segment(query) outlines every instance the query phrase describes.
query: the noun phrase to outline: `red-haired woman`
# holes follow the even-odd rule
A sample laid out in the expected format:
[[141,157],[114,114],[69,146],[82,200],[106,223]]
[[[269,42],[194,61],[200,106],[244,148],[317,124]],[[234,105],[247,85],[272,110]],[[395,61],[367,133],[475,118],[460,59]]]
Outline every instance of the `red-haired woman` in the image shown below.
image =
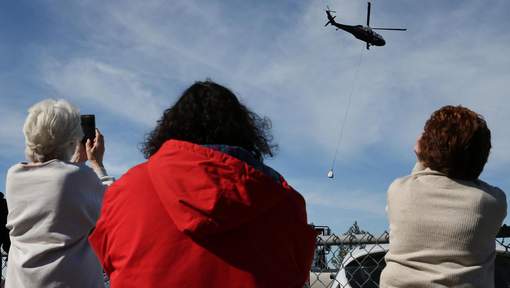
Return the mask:
[[507,204],[505,195],[503,191],[480,180],[479,177],[487,161],[491,146],[491,134],[484,119],[476,113],[464,107],[445,106],[431,115],[415,148],[418,161],[411,175],[395,180],[388,189],[387,211],[390,225],[390,247],[385,259],[387,264],[381,276],[380,287],[494,287],[495,237],[506,215]]

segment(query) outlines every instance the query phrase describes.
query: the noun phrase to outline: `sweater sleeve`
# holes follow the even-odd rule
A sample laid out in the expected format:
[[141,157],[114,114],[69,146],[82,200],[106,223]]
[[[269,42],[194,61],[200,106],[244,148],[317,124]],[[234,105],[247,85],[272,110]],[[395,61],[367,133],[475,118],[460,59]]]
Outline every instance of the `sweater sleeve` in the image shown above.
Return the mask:
[[103,167],[92,167],[94,171],[100,180],[103,185],[108,186],[112,185],[114,183],[115,179],[113,176],[109,176],[107,173],[106,169]]

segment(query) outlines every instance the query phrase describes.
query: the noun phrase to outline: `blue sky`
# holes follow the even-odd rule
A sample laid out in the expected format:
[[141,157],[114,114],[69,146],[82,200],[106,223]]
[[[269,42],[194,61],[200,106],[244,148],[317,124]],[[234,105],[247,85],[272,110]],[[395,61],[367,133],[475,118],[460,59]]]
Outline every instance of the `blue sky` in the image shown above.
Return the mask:
[[[404,1],[372,1],[372,26],[408,27],[408,32],[382,32],[388,45],[365,51],[362,43],[345,33],[325,26],[324,8],[328,5],[337,11],[337,21],[351,24],[365,23],[366,1],[348,0],[314,1],[88,1],[3,1],[0,5],[0,127],[0,171],[4,174],[10,165],[24,159],[22,127],[27,108],[37,101],[47,98],[64,98],[78,106],[84,114],[96,114],[98,127],[105,133],[107,145],[105,165],[116,177],[144,159],[137,148],[164,110],[174,102],[182,90],[195,81],[210,78],[229,87],[254,111],[272,119],[274,137],[280,148],[276,158],[266,161],[282,173],[306,198],[310,220],[316,224],[329,225],[337,232],[344,232],[356,219],[363,229],[378,233],[388,228],[384,211],[387,186],[397,177],[408,174],[415,161],[412,147],[430,113],[445,104],[462,104],[485,116],[493,133],[493,151],[481,179],[510,192],[510,143],[508,83],[510,79],[510,34],[506,32],[510,24],[510,2],[502,0],[488,1]],[[354,89],[352,104],[336,166],[336,178],[331,180],[326,177],[334,152],[338,134],[338,124],[344,115],[350,89]],[[360,53],[362,58],[358,81],[353,78]],[[0,188],[6,182],[0,177]]]

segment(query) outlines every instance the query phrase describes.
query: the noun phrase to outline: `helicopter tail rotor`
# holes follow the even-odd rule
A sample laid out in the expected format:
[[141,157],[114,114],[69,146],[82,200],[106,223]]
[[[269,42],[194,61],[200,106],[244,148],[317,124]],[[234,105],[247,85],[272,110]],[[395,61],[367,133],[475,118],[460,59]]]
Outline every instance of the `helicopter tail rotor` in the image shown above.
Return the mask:
[[329,26],[327,25],[332,24],[332,20],[333,22],[336,17],[337,16],[335,16],[334,16],[330,19],[329,20],[324,26]]
[[328,21],[325,25],[326,26],[335,22],[334,20],[336,17],[337,16],[333,16],[332,13],[336,13],[336,11],[331,10],[328,5],[326,10],[325,10],[327,15]]

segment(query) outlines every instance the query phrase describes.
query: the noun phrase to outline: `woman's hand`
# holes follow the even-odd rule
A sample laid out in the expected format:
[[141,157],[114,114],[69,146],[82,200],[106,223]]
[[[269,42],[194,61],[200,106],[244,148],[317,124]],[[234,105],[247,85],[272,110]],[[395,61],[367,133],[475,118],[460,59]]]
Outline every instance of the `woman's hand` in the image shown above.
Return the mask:
[[96,131],[95,139],[92,141],[88,138],[85,144],[87,158],[90,162],[91,165],[94,166],[101,168],[103,167],[103,158],[105,150],[104,142],[104,138],[103,136],[97,128]]

